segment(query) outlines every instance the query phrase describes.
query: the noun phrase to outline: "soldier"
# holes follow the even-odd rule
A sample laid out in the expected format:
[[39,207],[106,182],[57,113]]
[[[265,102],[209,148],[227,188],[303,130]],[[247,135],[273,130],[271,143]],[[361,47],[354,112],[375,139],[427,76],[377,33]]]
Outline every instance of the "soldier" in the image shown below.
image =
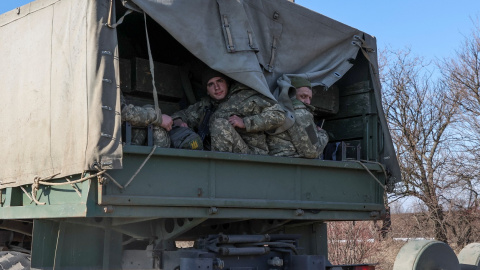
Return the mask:
[[206,88],[207,92],[207,96],[203,98],[199,101],[185,109],[177,112],[172,115],[175,126],[187,127],[191,128],[196,132],[197,132],[202,140],[204,149],[210,150],[210,118],[221,102],[223,102],[228,93],[229,81],[225,75],[214,70],[208,69],[202,75],[202,86]]
[[269,154],[275,156],[297,157],[310,158],[319,158],[328,141],[328,136],[326,132],[315,124],[312,112],[314,108],[310,104],[312,97],[311,83],[306,79],[299,77],[291,77],[291,84],[296,90],[296,96],[291,99],[293,105],[295,117],[295,122],[293,126],[287,130],[278,134],[268,136],[267,141],[269,149]]
[[268,155],[268,150],[265,131],[270,131],[282,125],[285,120],[285,112],[277,102],[262,95],[256,91],[242,84],[236,82],[232,86],[226,100],[220,104],[217,110],[213,115],[210,127],[212,138],[212,150],[217,151],[247,154],[257,154]]
[[[173,122],[171,117],[163,113],[159,119],[153,106],[149,105],[142,106],[142,107],[131,104],[127,104],[122,93],[121,96],[121,116],[123,121],[129,122],[133,127],[145,127],[151,124],[153,125],[153,138],[154,144],[160,147],[170,147],[170,139],[167,132],[171,130]],[[132,128],[132,144],[141,145],[144,143],[146,136],[146,131],[141,129]]]

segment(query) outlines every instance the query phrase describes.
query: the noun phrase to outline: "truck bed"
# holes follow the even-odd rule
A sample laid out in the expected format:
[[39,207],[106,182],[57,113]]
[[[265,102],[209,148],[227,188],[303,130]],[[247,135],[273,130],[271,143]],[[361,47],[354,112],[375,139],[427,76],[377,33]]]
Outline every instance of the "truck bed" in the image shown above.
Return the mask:
[[[45,187],[41,185],[37,195],[38,200],[47,204],[37,205],[18,187],[8,188],[3,191],[0,212],[4,219],[41,218],[95,217],[129,218],[150,218],[154,217],[171,218],[209,218],[262,219],[335,220],[359,220],[378,219],[384,210],[383,201],[383,188],[372,175],[382,182],[385,180],[381,165],[370,163],[360,164],[356,161],[333,161],[251,155],[159,148],[152,152],[152,147],[124,145],[123,169],[108,171],[107,183],[99,184],[97,177],[75,185],[78,192],[70,185]],[[25,191],[31,193],[31,186],[26,186]],[[124,186],[130,181],[126,188],[121,188],[117,185]],[[64,178],[53,182],[65,182]],[[138,171],[147,158],[145,165]]]

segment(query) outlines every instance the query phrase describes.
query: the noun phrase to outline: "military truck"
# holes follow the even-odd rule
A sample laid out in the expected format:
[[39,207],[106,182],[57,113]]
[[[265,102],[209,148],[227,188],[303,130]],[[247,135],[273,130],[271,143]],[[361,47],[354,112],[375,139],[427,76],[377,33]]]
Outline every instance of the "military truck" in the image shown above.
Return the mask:
[[[385,216],[384,195],[401,177],[382,108],[375,37],[290,2],[277,0],[158,1],[144,0],[38,0],[0,16],[1,89],[2,141],[0,180],[0,236],[2,249],[0,263],[3,268],[62,269],[259,269],[374,269],[372,265],[332,266],[328,260],[326,223],[332,221],[378,220]],[[329,134],[334,151],[322,159],[308,159],[250,155],[156,147],[152,142],[151,127],[142,127],[148,136],[143,145],[132,145],[132,130],[139,129],[121,121],[120,94],[133,105],[158,104],[163,113],[170,114],[195,102],[206,94],[200,83],[201,72],[207,68],[212,68],[282,104],[290,98],[289,93],[281,90],[285,75],[303,76],[311,80],[314,93],[315,119]]]

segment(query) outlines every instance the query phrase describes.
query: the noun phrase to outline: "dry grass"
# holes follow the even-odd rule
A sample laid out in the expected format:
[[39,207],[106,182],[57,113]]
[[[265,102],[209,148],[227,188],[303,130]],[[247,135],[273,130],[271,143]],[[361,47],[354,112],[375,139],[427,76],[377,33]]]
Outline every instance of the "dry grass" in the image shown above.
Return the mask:
[[374,262],[378,263],[375,269],[378,270],[389,270],[393,269],[394,262],[397,254],[401,248],[406,242],[400,241],[395,241],[391,239],[387,240],[381,241],[375,254],[369,258],[369,262]]
[[392,269],[397,253],[406,242],[404,241],[394,240],[390,237],[385,239],[381,238],[378,225],[373,222],[364,221],[358,222],[331,222],[328,224],[329,246],[329,261],[335,265],[346,264],[369,263],[369,264],[376,263],[376,270],[388,270]]

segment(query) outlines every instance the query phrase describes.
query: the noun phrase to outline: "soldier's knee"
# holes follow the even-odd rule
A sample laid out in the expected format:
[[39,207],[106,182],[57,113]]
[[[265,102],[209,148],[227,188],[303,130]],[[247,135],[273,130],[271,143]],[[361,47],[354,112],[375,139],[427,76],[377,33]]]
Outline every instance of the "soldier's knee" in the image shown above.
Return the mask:
[[145,129],[133,128],[132,127],[131,134],[131,144],[136,145],[144,145],[146,140],[147,135],[147,131]]
[[231,129],[231,126],[227,119],[216,119],[212,121],[210,125],[210,131],[213,137],[216,134],[223,133],[221,132],[227,130]]
[[156,146],[166,148],[170,147],[171,143],[171,140],[169,136],[167,131],[165,129],[158,127],[154,127],[153,132],[153,141]]

